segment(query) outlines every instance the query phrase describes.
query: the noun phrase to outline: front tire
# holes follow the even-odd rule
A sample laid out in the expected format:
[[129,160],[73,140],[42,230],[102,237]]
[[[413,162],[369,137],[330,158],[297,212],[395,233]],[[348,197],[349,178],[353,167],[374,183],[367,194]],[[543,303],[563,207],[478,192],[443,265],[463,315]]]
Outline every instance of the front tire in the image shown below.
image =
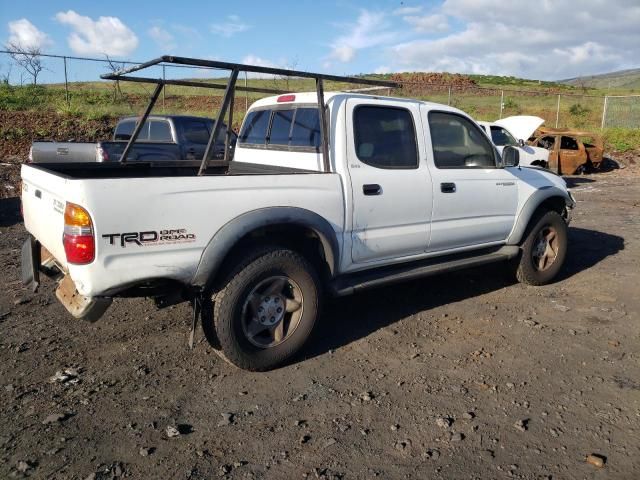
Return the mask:
[[212,305],[204,309],[202,318],[206,336],[218,354],[233,365],[246,370],[255,371],[269,370],[283,364],[300,350],[311,334],[319,312],[320,282],[315,268],[298,252],[279,247],[270,247],[248,252],[243,263],[233,270],[221,287],[213,296]]
[[545,211],[533,218],[522,248],[522,252],[516,272],[518,281],[525,284],[537,286],[550,283],[559,272],[565,260],[568,246],[568,230],[567,225],[563,218],[555,211]]

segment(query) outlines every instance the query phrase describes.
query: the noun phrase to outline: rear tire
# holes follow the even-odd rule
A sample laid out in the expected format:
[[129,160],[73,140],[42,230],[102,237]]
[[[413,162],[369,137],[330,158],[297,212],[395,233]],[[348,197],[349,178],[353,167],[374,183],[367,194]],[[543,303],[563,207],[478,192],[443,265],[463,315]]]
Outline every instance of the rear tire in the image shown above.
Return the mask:
[[538,286],[550,283],[560,270],[565,260],[568,246],[568,230],[567,225],[563,218],[555,211],[547,211],[539,214],[533,218],[527,231],[526,237],[522,247],[522,253],[516,271],[516,276],[519,282],[530,285]]
[[264,371],[280,366],[299,351],[312,333],[318,314],[321,295],[319,278],[313,266],[300,253],[280,247],[264,247],[247,252],[245,261],[230,272],[218,291],[212,296],[212,304],[203,309],[202,321],[206,336],[218,354],[228,362],[242,369],[253,371]]

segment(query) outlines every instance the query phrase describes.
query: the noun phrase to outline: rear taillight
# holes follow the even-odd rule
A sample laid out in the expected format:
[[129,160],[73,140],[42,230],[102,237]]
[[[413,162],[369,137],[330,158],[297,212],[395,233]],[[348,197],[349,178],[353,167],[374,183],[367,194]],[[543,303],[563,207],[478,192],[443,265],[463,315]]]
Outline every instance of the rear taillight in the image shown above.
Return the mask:
[[92,262],[95,257],[95,245],[93,227],[91,218],[88,212],[83,208],[78,205],[67,202],[64,215],[64,228],[63,241],[67,262],[73,264],[87,264]]

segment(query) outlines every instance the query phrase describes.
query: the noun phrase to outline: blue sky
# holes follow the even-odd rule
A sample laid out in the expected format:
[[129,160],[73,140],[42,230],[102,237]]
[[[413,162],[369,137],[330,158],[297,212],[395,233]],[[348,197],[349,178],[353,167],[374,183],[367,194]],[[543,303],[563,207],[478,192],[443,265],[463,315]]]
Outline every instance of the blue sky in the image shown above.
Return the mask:
[[[119,59],[145,60],[165,53],[348,74],[365,72],[434,71],[512,75],[528,78],[555,79],[635,67],[640,63],[640,4],[635,0],[583,0],[578,10],[572,1],[483,0],[397,1],[277,1],[210,2],[163,0],[152,2],[111,0],[107,2],[23,0],[19,2],[4,2],[0,10],[0,39],[5,46],[10,42],[40,46],[44,52],[66,55],[102,57],[106,54]],[[77,78],[90,73],[74,66]]]

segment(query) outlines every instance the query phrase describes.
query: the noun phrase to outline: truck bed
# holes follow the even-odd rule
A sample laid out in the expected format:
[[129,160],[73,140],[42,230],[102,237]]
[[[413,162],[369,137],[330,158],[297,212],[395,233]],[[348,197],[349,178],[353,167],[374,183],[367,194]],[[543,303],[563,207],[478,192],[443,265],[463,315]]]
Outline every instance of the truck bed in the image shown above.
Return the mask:
[[[50,172],[67,179],[106,179],[129,178],[188,177],[197,176],[201,161],[156,162],[135,162],[123,164],[119,163],[98,163],[94,162],[78,163],[59,163],[31,164],[31,167]],[[310,173],[319,174],[317,171],[270,165],[255,164],[231,161],[233,162],[212,162],[206,172],[206,176],[217,175],[274,175],[303,173]]]
[[[308,210],[327,220],[340,239],[344,228],[344,198],[341,180],[338,174],[235,162],[213,165],[205,176],[197,176],[200,161],[188,166],[183,162],[171,167],[164,162],[160,165],[136,163],[128,164],[90,163],[80,164],[26,164],[22,166],[23,189],[22,202],[26,229],[53,255],[62,269],[67,270],[81,295],[90,297],[111,295],[129,286],[156,279],[174,280],[187,285],[191,282],[204,250],[220,228],[248,212],[258,211],[267,207],[289,207]],[[64,213],[67,202],[81,205],[92,218],[95,241],[95,260],[85,266],[67,263],[63,245]],[[181,237],[151,244],[119,243],[113,239],[134,232],[154,232],[162,236],[167,232],[180,232]]]

